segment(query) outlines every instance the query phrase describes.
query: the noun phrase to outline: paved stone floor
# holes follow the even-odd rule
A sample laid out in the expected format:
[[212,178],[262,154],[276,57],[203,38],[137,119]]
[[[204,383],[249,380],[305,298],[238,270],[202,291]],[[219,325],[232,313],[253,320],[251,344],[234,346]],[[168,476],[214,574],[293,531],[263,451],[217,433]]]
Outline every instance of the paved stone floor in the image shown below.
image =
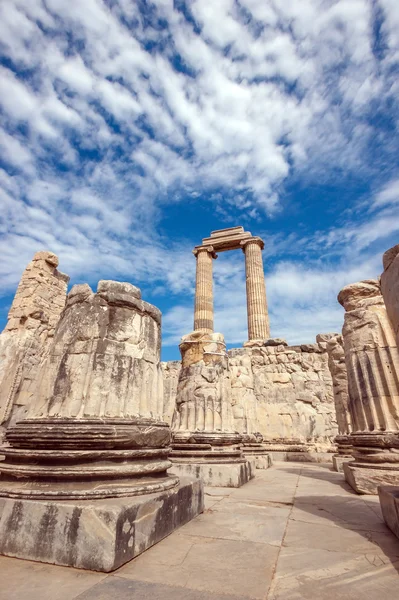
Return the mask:
[[342,475],[331,471],[328,465],[278,463],[268,471],[257,471],[257,478],[239,489],[207,488],[206,512],[131,562],[109,575],[0,557],[0,600],[208,600],[246,600],[253,599],[276,600],[379,600],[399,598],[399,541],[383,524],[377,496],[356,496],[346,484]]

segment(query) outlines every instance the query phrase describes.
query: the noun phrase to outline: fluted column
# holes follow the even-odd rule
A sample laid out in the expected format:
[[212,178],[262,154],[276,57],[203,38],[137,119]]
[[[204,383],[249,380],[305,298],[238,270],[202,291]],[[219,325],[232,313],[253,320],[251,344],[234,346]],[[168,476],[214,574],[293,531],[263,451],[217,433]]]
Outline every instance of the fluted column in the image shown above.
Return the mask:
[[342,335],[336,334],[324,334],[324,337],[328,336],[327,342],[328,364],[333,383],[333,389],[335,409],[338,427],[338,435],[333,439],[337,446],[337,453],[333,455],[333,466],[336,471],[343,471],[343,463],[353,459],[352,452],[352,445],[349,435],[352,431],[351,418],[348,406],[349,400],[348,381]]
[[194,331],[200,330],[212,333],[214,329],[213,290],[212,269],[212,260],[218,258],[212,246],[207,247],[199,247],[194,249],[193,252],[196,257],[196,280],[195,299],[194,322]]
[[270,338],[270,332],[267,303],[265,282],[262,257],[261,253],[264,247],[264,243],[260,237],[254,237],[241,243],[245,256],[246,278],[247,308],[248,326],[248,340],[264,340]]
[[338,299],[345,309],[345,318],[343,332],[344,349],[348,378],[349,402],[348,406],[351,417],[353,433],[349,436],[353,446],[354,461],[344,464],[344,470],[347,481],[357,492],[376,494],[378,485],[385,483],[399,483],[399,453],[394,449],[394,441],[397,437],[399,429],[399,353],[392,326],[389,320],[378,280],[368,280],[346,286],[339,294]]
[[219,437],[228,439],[234,431],[231,397],[231,390],[230,373],[225,343],[223,335],[219,333],[206,333],[197,331],[183,337],[180,344],[180,349],[182,357],[182,366],[179,376],[176,401],[176,408],[172,427],[175,439],[180,438],[178,432],[191,432],[190,435],[204,433],[212,439]]

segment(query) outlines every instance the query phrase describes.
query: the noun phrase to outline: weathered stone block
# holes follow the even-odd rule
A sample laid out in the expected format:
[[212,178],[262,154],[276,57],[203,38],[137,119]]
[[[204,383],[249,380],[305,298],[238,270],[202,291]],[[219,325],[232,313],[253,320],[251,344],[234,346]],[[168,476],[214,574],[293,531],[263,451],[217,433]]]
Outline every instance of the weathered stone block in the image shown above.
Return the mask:
[[399,487],[389,486],[383,486],[378,486],[378,491],[382,513],[385,521],[387,525],[395,535],[399,538]]
[[337,455],[333,455],[333,467],[335,471],[344,473],[343,464],[353,460],[353,457],[346,457]]
[[198,479],[194,480],[186,479],[181,481],[178,487],[164,492],[132,497],[85,501],[41,501],[0,498],[0,554],[30,560],[106,572],[113,571],[147,549],[202,512],[204,508],[203,483]]
[[174,462],[168,472],[182,477],[194,477],[203,481],[204,485],[215,487],[231,487],[236,488],[240,487],[246,483],[251,479],[255,477],[255,460],[249,460],[238,463],[227,463],[223,464],[213,463],[180,463]]
[[368,468],[365,466],[354,466],[351,461],[343,464],[343,469],[346,480],[357,493],[362,494],[378,494],[378,486],[383,485],[399,485],[399,468],[397,471],[392,467],[388,469]]

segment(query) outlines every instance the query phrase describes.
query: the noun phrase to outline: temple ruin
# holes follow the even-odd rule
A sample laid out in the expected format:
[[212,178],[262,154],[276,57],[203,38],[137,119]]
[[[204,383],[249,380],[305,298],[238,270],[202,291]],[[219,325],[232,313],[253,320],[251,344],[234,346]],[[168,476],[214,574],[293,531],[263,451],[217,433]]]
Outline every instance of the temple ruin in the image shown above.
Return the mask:
[[[382,278],[349,284],[337,296],[345,311],[342,333],[320,333],[314,343],[289,346],[285,340],[271,337],[262,259],[263,241],[240,227],[214,231],[195,248],[196,276],[193,331],[183,336],[180,343],[181,361],[160,362],[161,314],[158,308],[141,299],[141,290],[130,283],[100,281],[95,292],[86,284],[74,285],[67,295],[68,276],[58,271],[58,258],[50,252],[38,252],[23,273],[0,343],[0,419],[4,439],[0,451],[0,554],[106,572],[116,569],[204,511],[204,489],[240,488],[279,462],[326,463],[360,495],[379,495],[384,519],[399,538],[399,244],[384,254]],[[212,264],[218,253],[241,248],[245,254],[248,336],[241,347],[227,350],[224,335],[214,331]]]

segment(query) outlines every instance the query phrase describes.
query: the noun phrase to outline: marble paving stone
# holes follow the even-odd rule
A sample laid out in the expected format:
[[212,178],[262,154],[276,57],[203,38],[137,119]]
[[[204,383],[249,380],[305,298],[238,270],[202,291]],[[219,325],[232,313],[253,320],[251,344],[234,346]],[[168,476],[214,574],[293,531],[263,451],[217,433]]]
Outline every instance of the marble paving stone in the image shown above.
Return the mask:
[[266,600],[338,600],[342,599],[349,600],[379,600],[383,597],[397,598],[399,578],[398,579],[399,561],[392,563],[389,558],[371,552],[364,555],[358,555],[345,552],[334,552],[318,549],[304,551],[304,548],[283,548],[280,554],[274,582]]
[[139,581],[132,581],[114,576],[109,576],[107,579],[77,597],[76,600],[182,600],[251,600],[248,596],[239,596],[227,594],[217,594],[173,586]]
[[381,520],[383,520],[383,516],[380,504],[380,501],[379,496],[374,496],[370,495],[368,496],[363,496],[362,499],[365,503],[367,507],[373,511]]
[[295,500],[295,505],[291,514],[291,518],[297,520],[309,523],[317,523],[356,530],[377,531],[385,533],[387,529],[381,518],[380,518],[359,499],[351,496],[344,498],[340,496],[330,496],[326,497],[320,496],[308,496]]
[[310,532],[308,523],[293,520],[289,520],[288,526],[283,545],[285,547],[293,547],[307,549],[320,549],[339,552],[345,549],[345,552],[357,554],[376,554],[380,556],[386,555],[399,560],[399,543],[387,529],[386,533],[380,532],[361,531],[339,527],[333,527],[313,523]]
[[[280,477],[280,473],[269,478],[265,477],[258,477],[259,470],[257,473],[257,477],[246,485],[239,489],[234,491],[234,495],[229,498],[244,500],[256,500],[266,502],[277,502],[285,504],[292,504],[294,497],[299,474],[299,469],[297,475],[289,474],[287,478],[285,473]],[[263,474],[268,472],[260,472]]]
[[206,486],[204,492],[204,502],[205,510],[210,509],[217,505],[223,498],[230,496],[233,491],[233,488],[228,488],[214,487]]
[[85,571],[23,560],[0,556],[0,571],[1,575],[0,600],[70,600],[104,579],[107,575],[89,571]]
[[184,526],[181,530],[181,535],[190,535],[256,542],[266,544],[279,545],[283,537],[287,518],[291,507],[283,505],[275,506],[268,504],[256,504],[237,500],[233,497],[223,501],[213,506],[211,511],[199,516]]
[[[216,502],[210,509],[110,575],[96,573],[8,558],[0,558],[1,585],[0,600],[170,600],[366,600],[397,599],[399,586],[399,541],[387,528],[379,512],[378,498],[374,496],[360,497],[341,487],[339,476],[336,480],[336,496],[331,494],[331,473],[320,465],[289,467],[277,464],[273,469],[261,473],[260,477],[240,489],[207,489],[209,502]],[[310,473],[315,478],[313,489],[306,490],[311,482]],[[289,494],[293,500],[285,505],[282,499]]]
[[277,559],[279,548],[271,545],[247,542],[200,537],[183,536],[179,534],[173,535],[186,538],[188,551],[183,561],[178,565],[173,566],[162,564],[152,559],[151,552],[145,553],[116,572],[118,576],[133,580],[148,581],[171,584],[192,589],[213,592],[217,594],[227,594],[263,600],[271,582],[274,566]]

